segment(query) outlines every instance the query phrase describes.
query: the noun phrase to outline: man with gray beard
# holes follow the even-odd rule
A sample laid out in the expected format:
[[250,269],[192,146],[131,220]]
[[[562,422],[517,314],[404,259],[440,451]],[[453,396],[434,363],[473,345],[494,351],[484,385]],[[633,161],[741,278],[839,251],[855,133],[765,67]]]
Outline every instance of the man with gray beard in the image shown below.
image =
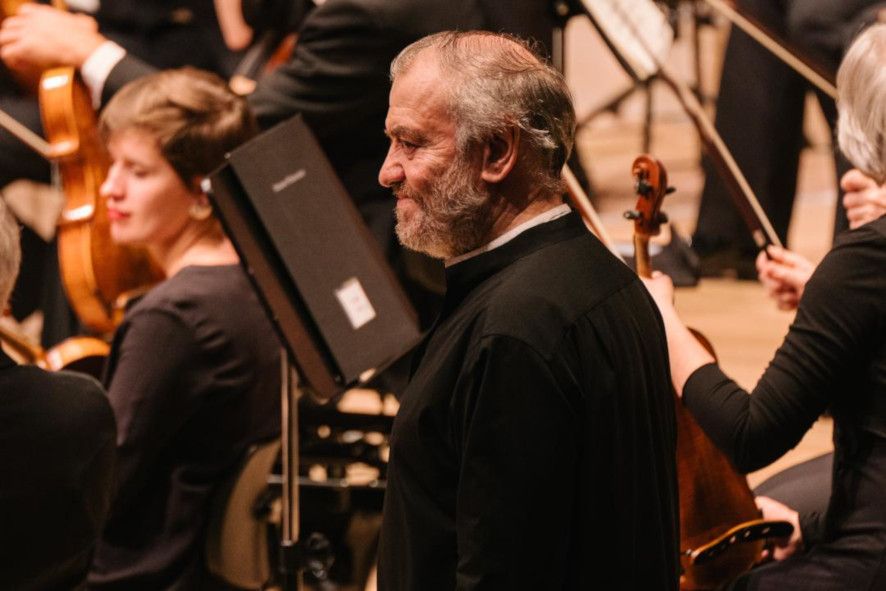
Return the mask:
[[676,590],[678,586],[678,509],[675,460],[675,429],[665,340],[661,320],[639,279],[586,231],[579,217],[562,202],[561,169],[572,147],[576,117],[563,78],[517,40],[496,34],[447,32],[427,37],[407,47],[391,65],[392,88],[385,129],[391,145],[378,179],[396,195],[397,234],[404,246],[445,260],[447,291],[442,314],[420,348],[393,429],[379,561],[379,586],[381,590],[538,589]]

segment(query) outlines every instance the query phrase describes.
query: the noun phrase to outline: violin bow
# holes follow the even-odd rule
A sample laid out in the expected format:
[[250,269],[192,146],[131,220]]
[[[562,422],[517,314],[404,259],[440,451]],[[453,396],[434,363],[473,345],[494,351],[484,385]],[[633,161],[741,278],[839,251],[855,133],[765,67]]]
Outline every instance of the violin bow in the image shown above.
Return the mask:
[[0,108],[0,126],[6,130],[15,137],[42,157],[48,160],[53,160],[55,157],[55,149],[42,137],[25,126]]
[[775,38],[774,34],[768,30],[762,23],[743,14],[723,0],[703,0],[707,4],[777,57],[819,89],[836,100],[837,93],[832,74],[827,75],[820,66],[805,59],[796,49],[792,50],[786,47],[786,42]]

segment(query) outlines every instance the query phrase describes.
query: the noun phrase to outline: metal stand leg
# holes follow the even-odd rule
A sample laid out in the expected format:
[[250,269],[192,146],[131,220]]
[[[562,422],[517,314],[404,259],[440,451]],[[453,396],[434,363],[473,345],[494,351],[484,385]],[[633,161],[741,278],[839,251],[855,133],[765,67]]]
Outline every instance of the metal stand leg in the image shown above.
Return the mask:
[[302,587],[302,575],[303,565],[302,554],[299,538],[299,476],[298,467],[299,449],[298,426],[298,405],[299,393],[296,375],[286,350],[281,349],[281,396],[282,422],[281,426],[282,486],[282,530],[279,567],[282,591],[300,591]]

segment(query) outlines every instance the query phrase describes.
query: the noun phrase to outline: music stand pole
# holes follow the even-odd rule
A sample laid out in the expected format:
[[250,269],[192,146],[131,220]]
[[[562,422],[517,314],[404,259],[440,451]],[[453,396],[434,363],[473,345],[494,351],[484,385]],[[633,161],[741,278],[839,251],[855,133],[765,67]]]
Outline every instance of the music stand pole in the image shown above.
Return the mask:
[[302,551],[299,539],[299,473],[298,469],[299,451],[298,422],[298,402],[299,396],[298,379],[286,348],[281,348],[281,450],[282,472],[282,526],[279,561],[282,591],[300,591],[302,587],[302,572],[303,568]]

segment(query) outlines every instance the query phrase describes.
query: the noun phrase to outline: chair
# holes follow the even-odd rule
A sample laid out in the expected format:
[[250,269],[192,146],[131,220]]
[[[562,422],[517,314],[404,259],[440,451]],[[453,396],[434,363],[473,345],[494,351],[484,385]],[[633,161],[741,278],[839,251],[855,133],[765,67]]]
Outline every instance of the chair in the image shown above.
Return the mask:
[[280,440],[276,440],[252,447],[249,451],[241,469],[223,486],[213,506],[207,534],[206,561],[208,571],[226,583],[242,589],[261,590],[272,580],[271,552],[277,550],[269,548],[269,537],[270,519],[260,515],[257,506],[268,490],[268,483],[280,451]]

